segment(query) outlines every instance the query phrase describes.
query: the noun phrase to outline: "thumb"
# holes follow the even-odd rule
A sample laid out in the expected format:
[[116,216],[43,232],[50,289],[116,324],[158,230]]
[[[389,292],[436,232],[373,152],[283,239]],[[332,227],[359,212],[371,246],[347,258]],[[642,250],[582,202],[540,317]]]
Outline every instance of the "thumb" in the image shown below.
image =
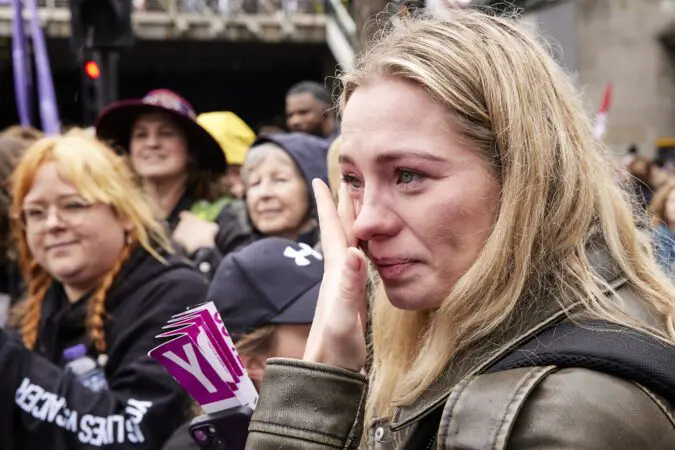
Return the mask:
[[353,246],[347,249],[345,257],[341,283],[340,288],[340,293],[346,304],[354,313],[360,313],[365,306],[367,271],[367,264],[361,252]]

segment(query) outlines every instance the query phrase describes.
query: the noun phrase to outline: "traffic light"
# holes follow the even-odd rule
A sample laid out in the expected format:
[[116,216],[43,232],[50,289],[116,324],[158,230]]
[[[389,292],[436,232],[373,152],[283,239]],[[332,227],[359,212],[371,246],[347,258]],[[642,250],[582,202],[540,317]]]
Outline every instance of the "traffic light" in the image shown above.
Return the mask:
[[88,78],[92,79],[93,80],[100,78],[101,74],[100,68],[96,62],[97,61],[90,60],[86,61],[84,67],[84,71]]
[[117,80],[118,74],[117,65],[120,49],[134,45],[133,32],[131,22],[132,0],[70,0],[71,24],[71,44],[76,54],[81,73],[81,102],[83,110],[83,123],[88,124],[92,123],[98,113],[108,104],[117,99]]
[[79,53],[83,49],[117,49],[133,46],[133,31],[131,22],[132,0],[70,0],[71,24],[71,42],[75,51]]
[[101,72],[98,63],[95,59],[85,59],[81,69],[81,88],[80,101],[82,108],[82,123],[85,125],[90,125],[94,123],[96,117],[104,105],[101,77]]

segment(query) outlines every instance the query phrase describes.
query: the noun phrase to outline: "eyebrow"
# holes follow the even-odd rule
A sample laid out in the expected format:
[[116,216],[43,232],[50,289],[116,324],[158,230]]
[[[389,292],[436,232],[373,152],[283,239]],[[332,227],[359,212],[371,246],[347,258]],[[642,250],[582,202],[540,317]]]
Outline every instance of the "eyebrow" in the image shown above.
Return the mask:
[[[399,160],[407,158],[418,158],[438,163],[446,161],[442,158],[427,152],[413,151],[393,151],[379,154],[376,158],[376,162],[380,164],[384,164],[398,161]],[[354,164],[354,160],[350,157],[346,155],[339,155],[339,163],[345,163]]]
[[[61,194],[56,196],[56,200],[58,201],[74,197],[76,197],[79,199],[84,200],[84,198],[78,193],[72,193],[70,194]],[[23,204],[35,204],[44,203],[44,199],[36,199],[34,200],[30,199],[27,201],[24,200]]]

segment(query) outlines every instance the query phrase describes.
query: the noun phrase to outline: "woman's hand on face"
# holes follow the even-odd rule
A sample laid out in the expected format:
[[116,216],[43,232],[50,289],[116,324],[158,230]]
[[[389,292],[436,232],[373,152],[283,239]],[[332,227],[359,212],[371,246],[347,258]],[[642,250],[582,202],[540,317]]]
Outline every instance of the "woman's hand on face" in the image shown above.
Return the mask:
[[180,213],[180,220],[172,236],[175,242],[181,245],[186,251],[190,255],[200,248],[209,247],[215,247],[215,237],[218,231],[218,225],[214,223],[206,221],[187,211]]
[[345,185],[341,186],[337,211],[328,187],[321,180],[313,180],[313,186],[317,204],[325,266],[316,312],[304,354],[304,360],[332,365],[357,372],[364,366],[366,357],[365,326],[367,317],[366,298],[367,263],[365,256],[357,247],[357,243],[352,234],[352,227],[355,217],[353,202],[345,192]]

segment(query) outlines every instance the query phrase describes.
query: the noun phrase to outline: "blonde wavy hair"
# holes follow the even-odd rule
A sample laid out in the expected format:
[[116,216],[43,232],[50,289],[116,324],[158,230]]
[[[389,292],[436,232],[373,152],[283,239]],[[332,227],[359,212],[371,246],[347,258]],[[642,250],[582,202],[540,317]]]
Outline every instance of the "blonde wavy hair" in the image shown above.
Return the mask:
[[82,197],[88,202],[105,204],[112,207],[120,219],[133,225],[127,236],[127,241],[115,265],[103,278],[88,304],[87,327],[90,336],[98,352],[105,353],[106,349],[104,329],[106,295],[121,268],[135,246],[139,244],[159,260],[165,262],[158,249],[171,253],[171,243],[163,227],[153,216],[151,207],[135,182],[133,174],[125,160],[104,144],[78,129],[74,129],[63,136],[43,138],[28,148],[14,172],[11,180],[13,201],[11,208],[13,230],[18,247],[20,263],[27,285],[27,298],[15,307],[12,316],[13,325],[20,331],[25,345],[30,349],[34,348],[37,340],[42,304],[46,293],[53,280],[50,274],[34,260],[27,243],[25,230],[21,223],[21,210],[24,199],[30,190],[37,173],[44,163],[56,163],[61,176],[72,183]]
[[[493,166],[500,188],[500,206],[493,228],[477,260],[461,278],[436,311],[399,311],[389,303],[380,285],[371,300],[373,365],[370,374],[370,390],[366,411],[366,422],[377,416],[391,416],[397,407],[413,403],[442,372],[453,356],[519,319],[524,309],[536,307],[539,298],[555,299],[565,308],[581,303],[590,317],[604,319],[647,332],[672,344],[675,337],[675,287],[662,275],[643,244],[628,193],[614,182],[614,167],[605,146],[591,137],[591,126],[572,83],[533,36],[513,19],[495,17],[473,10],[450,10],[443,21],[422,17],[400,20],[358,60],[355,69],[343,75],[342,109],[355,90],[382,77],[396,77],[421,87],[436,101],[443,105],[458,134]],[[667,333],[647,329],[623,311],[605,294],[610,287],[590,266],[591,241],[604,246],[618,269],[649,306],[666,318]]]

